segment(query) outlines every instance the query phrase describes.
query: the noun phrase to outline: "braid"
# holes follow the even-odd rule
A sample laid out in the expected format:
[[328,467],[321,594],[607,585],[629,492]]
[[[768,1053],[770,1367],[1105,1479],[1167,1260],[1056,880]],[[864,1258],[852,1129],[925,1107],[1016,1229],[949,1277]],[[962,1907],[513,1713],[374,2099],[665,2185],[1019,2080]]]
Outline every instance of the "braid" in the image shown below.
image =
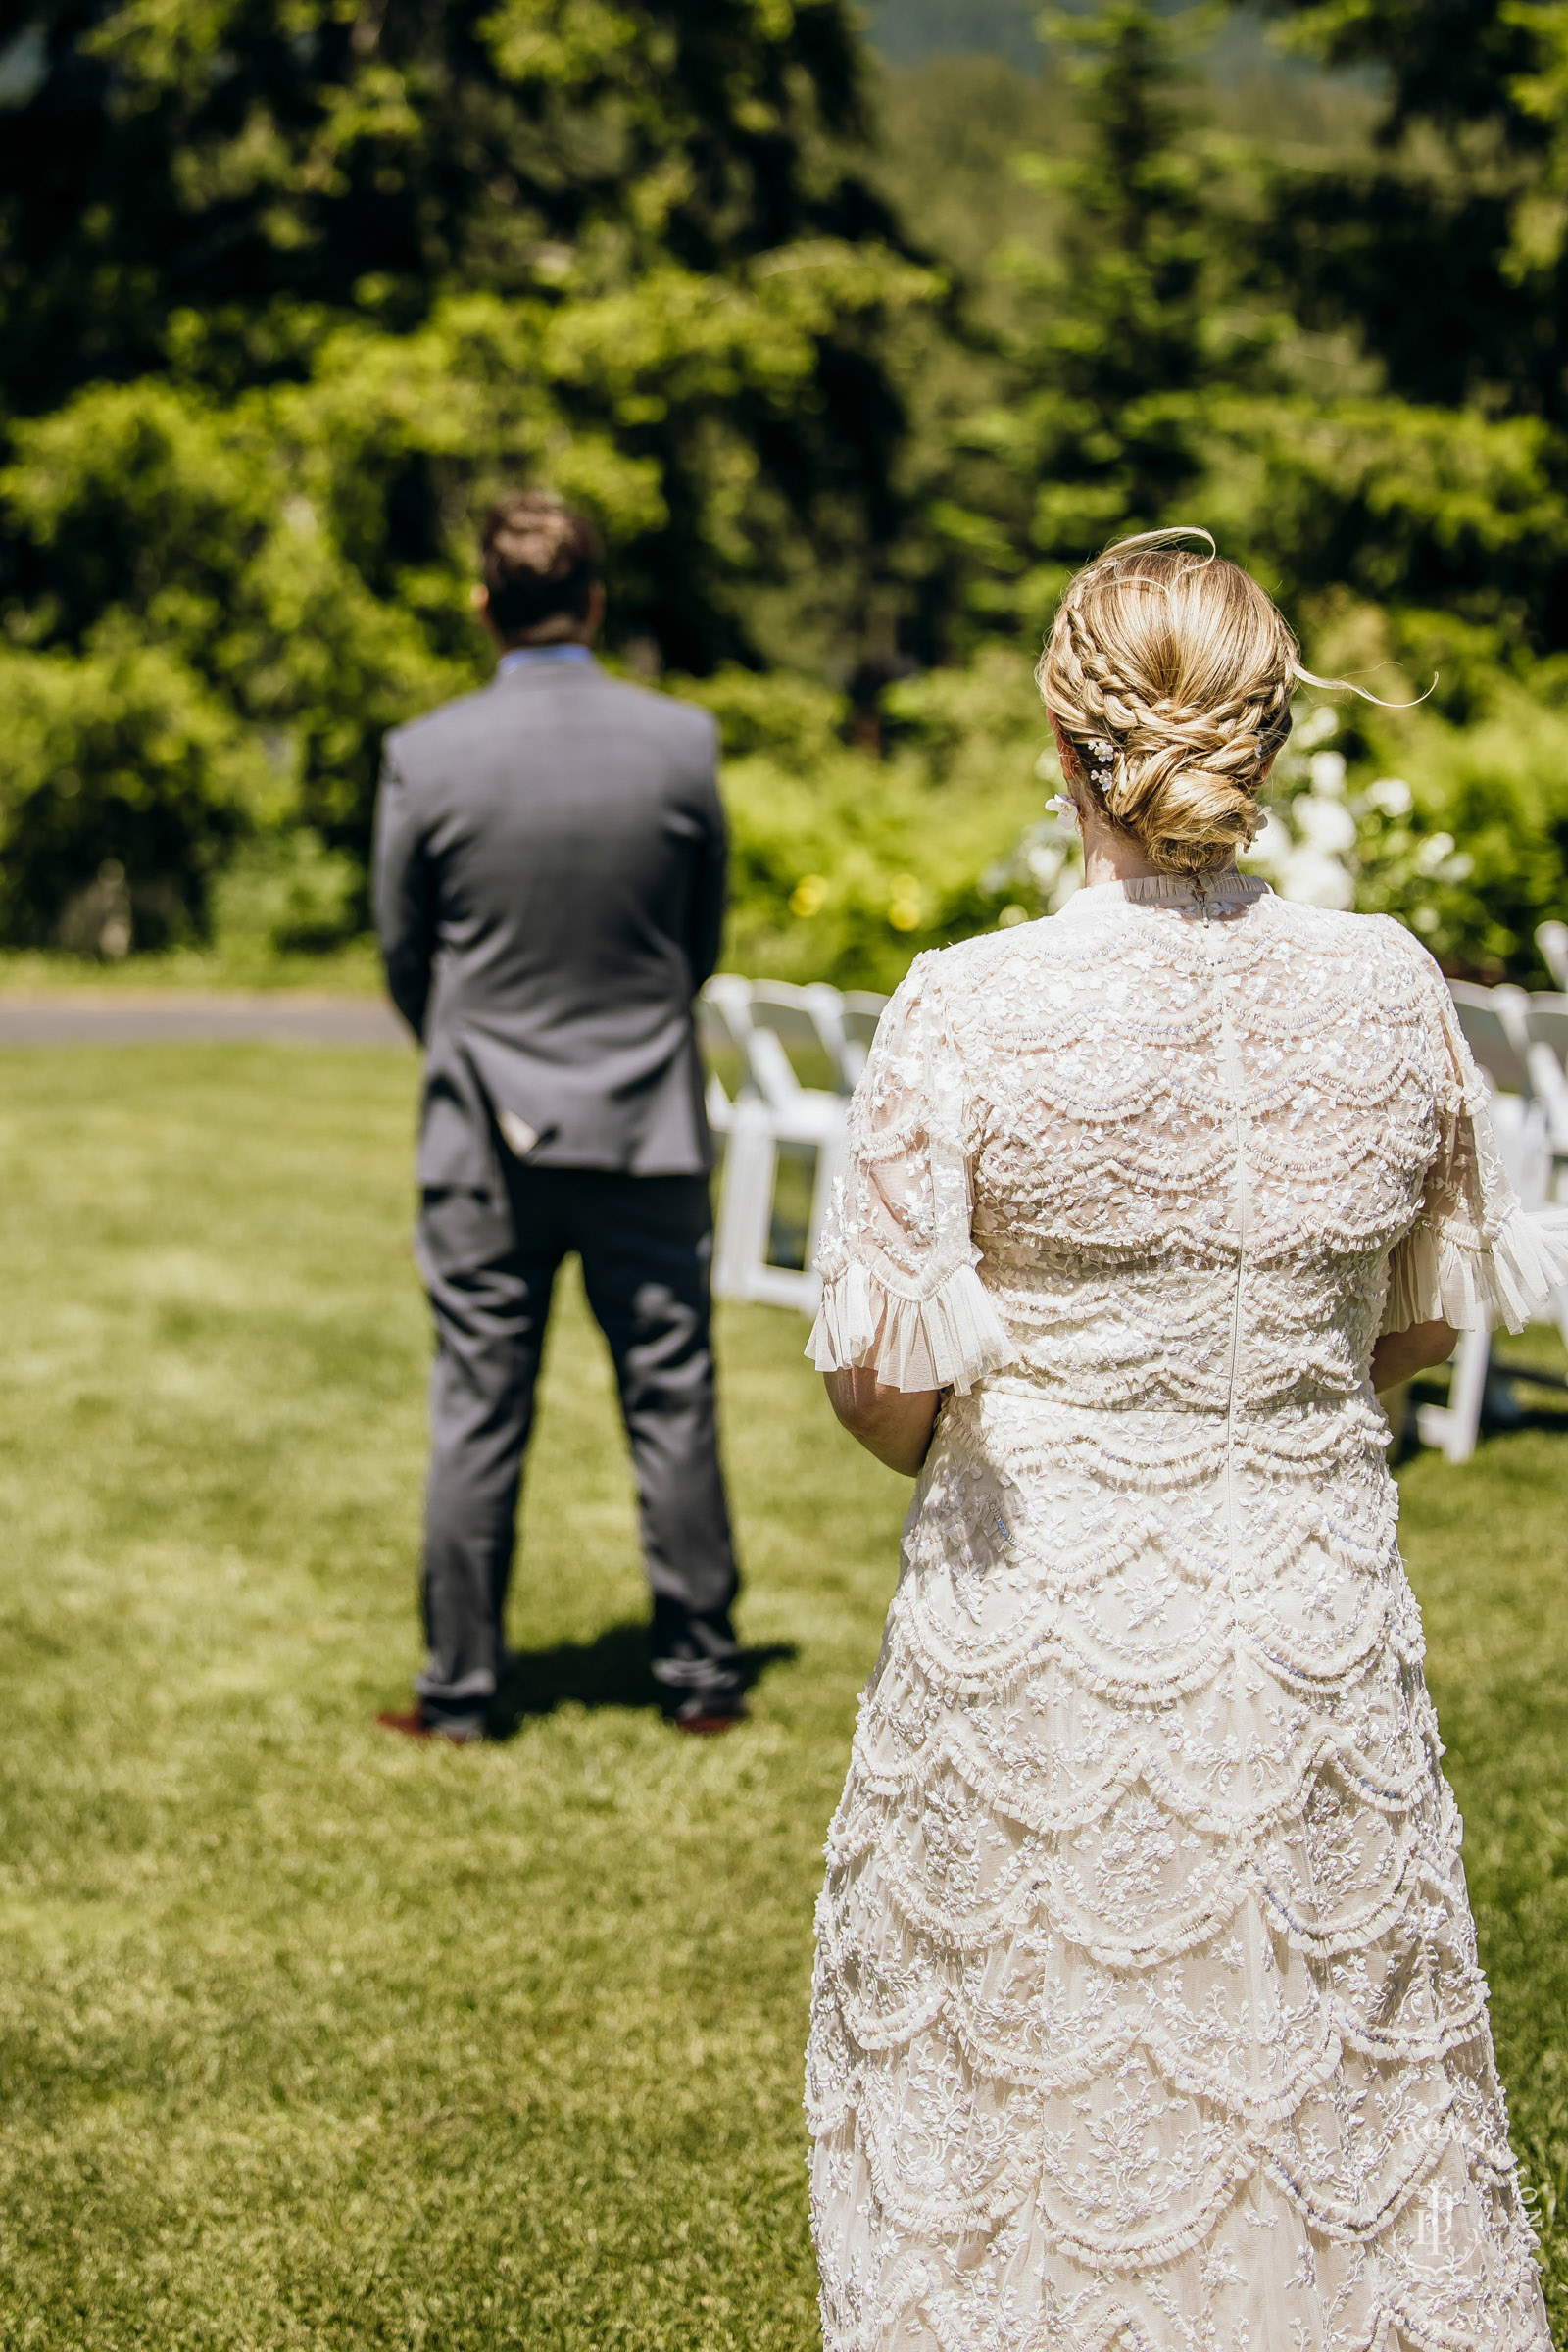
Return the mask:
[[1166,546],[1114,552],[1077,576],[1066,591],[1040,664],[1039,678],[1052,713],[1078,756],[1087,789],[1111,823],[1139,840],[1155,865],[1182,872],[1217,865],[1253,838],[1262,820],[1256,798],[1264,771],[1288,734],[1297,670],[1296,643],[1273,605],[1244,572],[1215,556],[1198,562]]

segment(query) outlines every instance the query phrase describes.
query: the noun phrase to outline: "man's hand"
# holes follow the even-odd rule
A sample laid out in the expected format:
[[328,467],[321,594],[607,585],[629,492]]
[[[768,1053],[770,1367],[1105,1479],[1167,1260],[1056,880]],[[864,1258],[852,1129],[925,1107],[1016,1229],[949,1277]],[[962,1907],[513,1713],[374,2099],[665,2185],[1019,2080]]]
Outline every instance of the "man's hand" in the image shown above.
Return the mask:
[[941,1396],[939,1390],[905,1393],[881,1383],[870,1369],[857,1368],[823,1375],[829,1398],[837,1418],[865,1448],[886,1465],[911,1478],[919,1472],[928,1450]]

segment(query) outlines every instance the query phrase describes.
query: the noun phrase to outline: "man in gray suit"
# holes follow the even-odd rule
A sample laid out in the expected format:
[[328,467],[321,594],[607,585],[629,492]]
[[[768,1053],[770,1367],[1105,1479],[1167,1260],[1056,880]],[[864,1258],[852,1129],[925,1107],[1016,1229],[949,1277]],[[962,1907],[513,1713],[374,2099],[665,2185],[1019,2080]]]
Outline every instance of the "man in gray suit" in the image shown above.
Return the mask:
[[506,499],[484,523],[479,609],[502,649],[495,682],[388,736],[376,818],[375,911],[391,996],[424,1046],[417,1253],[436,1322],[423,1577],[426,1656],[414,1712],[381,1717],[387,1728],[417,1738],[479,1739],[504,1666],[503,1627],[519,1482],[554,1278],[565,1254],[579,1253],[588,1298],[612,1352],[639,1492],[643,1547],[653,1593],[653,1669],[682,1729],[723,1730],[744,1712],[730,1607],[738,1585],[716,1445],[710,1327],[710,1152],[691,1004],[716,962],[724,904],[726,832],[715,781],[715,726],[701,710],[611,678],[591,655],[604,605],[597,541],[588,522],[546,492]]

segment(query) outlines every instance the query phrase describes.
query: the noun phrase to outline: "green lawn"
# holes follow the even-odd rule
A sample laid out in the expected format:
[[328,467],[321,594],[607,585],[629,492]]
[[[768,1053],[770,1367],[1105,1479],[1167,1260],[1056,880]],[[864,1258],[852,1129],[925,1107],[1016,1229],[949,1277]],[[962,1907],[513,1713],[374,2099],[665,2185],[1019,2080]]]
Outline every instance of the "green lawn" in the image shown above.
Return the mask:
[[[416,1654],[412,1587],[422,1448],[423,1312],[406,1244],[413,1061],[386,1054],[219,1047],[0,1055],[4,1376],[0,1902],[5,1933],[0,2143],[0,2344],[58,2348],[498,2346],[806,2352],[816,2341],[799,2095],[811,1906],[859,1686],[874,1654],[906,1490],[832,1429],[791,1315],[756,1308],[723,1317],[726,1439],[748,1577],[742,1631],[760,1657],[755,1723],[721,1743],[684,1742],[662,1725],[641,1670],[642,1596],[625,1468],[601,1349],[571,1285],[552,1346],[512,1632],[530,1654],[514,1739],[477,1751],[422,1751],[374,1731],[374,1709],[404,1696]],[[1519,2139],[1544,2214],[1568,2190],[1567,1444],[1530,1428],[1494,1441],[1461,1472],[1423,1456],[1405,1471],[1408,1556],[1423,1598]],[[1568,2312],[1567,2210],[1555,2277]]]

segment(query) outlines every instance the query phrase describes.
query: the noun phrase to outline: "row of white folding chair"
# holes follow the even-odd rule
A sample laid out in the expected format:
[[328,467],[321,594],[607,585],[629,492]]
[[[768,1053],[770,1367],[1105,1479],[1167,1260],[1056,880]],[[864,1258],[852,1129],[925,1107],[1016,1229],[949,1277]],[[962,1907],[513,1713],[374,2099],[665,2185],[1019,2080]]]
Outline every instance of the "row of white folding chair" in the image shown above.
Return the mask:
[[[1523,1207],[1536,1210],[1559,1196],[1568,1168],[1568,1080],[1562,1057],[1568,1043],[1568,996],[1533,995],[1510,984],[1493,988],[1453,981],[1450,985],[1461,1031],[1491,1089],[1494,1130],[1504,1168]],[[1450,1461],[1467,1460],[1475,1449],[1491,1362],[1491,1335],[1479,1332],[1462,1334],[1455,1352],[1447,1404],[1421,1406],[1416,1421],[1423,1442],[1440,1447]],[[1553,1314],[1568,1344],[1568,1291],[1566,1287],[1553,1298]]]
[[[825,1214],[844,1156],[846,1099],[861,1069],[886,999],[817,984],[799,987],[717,974],[702,993],[704,1045],[736,1075],[733,1095],[711,1067],[708,1083],[709,1121],[726,1142],[712,1274],[717,1295],[786,1304],[813,1313],[820,1294],[814,1265]],[[1456,982],[1451,987],[1462,1031],[1491,1087],[1498,1150],[1523,1206],[1537,1208],[1568,1186],[1568,996],[1532,995],[1513,986],[1489,989]],[[1462,1461],[1475,1449],[1490,1362],[1490,1340],[1486,1334],[1466,1334],[1458,1344],[1448,1404],[1420,1408],[1422,1440]],[[814,1168],[803,1268],[779,1266],[770,1257],[780,1151],[810,1152]],[[804,1086],[791,1059],[791,1053],[826,1062],[830,1087]],[[1554,1299],[1555,1315],[1568,1343],[1568,1290]]]
[[[820,1295],[815,1261],[828,1204],[843,1162],[848,1096],[863,1062],[885,1000],[863,994],[846,995],[824,983],[798,987],[716,974],[703,991],[700,1021],[711,1060],[707,1095],[710,1123],[726,1139],[714,1250],[713,1285],[716,1295],[792,1305],[813,1313]],[[811,1197],[802,1268],[779,1266],[772,1261],[771,1245],[780,1155],[793,1150],[811,1153]],[[804,1086],[791,1059],[792,1050],[809,1062],[825,1058],[830,1087]],[[715,1058],[727,1064],[737,1080],[732,1095],[711,1063]]]

